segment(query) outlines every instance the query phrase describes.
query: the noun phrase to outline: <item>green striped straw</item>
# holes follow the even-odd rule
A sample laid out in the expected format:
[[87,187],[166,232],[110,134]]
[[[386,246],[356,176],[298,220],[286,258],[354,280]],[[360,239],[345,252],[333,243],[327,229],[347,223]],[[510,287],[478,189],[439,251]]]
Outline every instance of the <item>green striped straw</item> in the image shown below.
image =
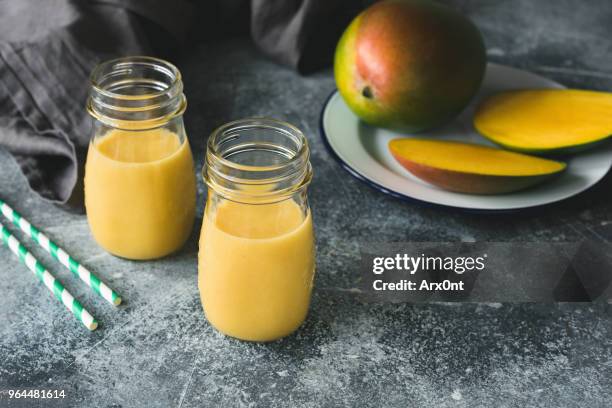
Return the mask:
[[96,293],[115,306],[119,305],[122,301],[121,297],[112,289],[86,268],[69,255],[66,251],[61,248],[17,212],[0,199],[0,211],[6,219],[10,221],[44,249],[55,259],[71,271],[75,276],[79,278],[91,288]]
[[59,280],[54,277],[10,232],[4,225],[0,224],[1,226],[2,240],[10,249],[39,279],[54,295],[58,300],[62,302],[67,309],[90,330],[96,330],[98,323],[95,318],[82,306],[80,302],[71,295],[64,287]]

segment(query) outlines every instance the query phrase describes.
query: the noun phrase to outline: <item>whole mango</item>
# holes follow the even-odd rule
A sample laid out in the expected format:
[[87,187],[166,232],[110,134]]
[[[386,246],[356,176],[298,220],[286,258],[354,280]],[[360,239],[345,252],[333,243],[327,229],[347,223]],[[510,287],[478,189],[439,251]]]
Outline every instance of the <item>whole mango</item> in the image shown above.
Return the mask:
[[336,48],[334,70],[337,87],[346,103],[364,122],[376,126],[398,128],[413,132],[425,130],[443,124],[453,118],[465,108],[480,87],[486,67],[486,52],[481,34],[472,22],[451,8],[428,0],[384,0],[374,4],[356,17],[344,32]]

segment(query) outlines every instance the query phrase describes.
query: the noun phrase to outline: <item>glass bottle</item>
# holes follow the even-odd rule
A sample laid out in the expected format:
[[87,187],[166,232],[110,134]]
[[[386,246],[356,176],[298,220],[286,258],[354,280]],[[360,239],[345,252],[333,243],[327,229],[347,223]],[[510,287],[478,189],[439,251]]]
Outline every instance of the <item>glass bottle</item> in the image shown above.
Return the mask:
[[182,118],[187,105],[180,73],[174,65],[159,59],[148,57],[127,57],[102,63],[92,72],[90,96],[86,107],[94,119],[93,136],[89,147],[85,171],[85,203],[89,225],[95,240],[110,253],[126,258],[143,260],[162,257],[179,249],[187,239],[192,228],[195,214],[196,186],[194,165]]
[[208,141],[203,177],[208,186],[208,194],[199,245],[199,288],[204,312],[210,323],[221,332],[240,339],[254,341],[270,341],[289,335],[302,324],[308,312],[315,267],[315,251],[312,219],[307,198],[307,189],[312,177],[307,140],[299,129],[285,122],[263,118],[253,118],[228,123],[215,130]]

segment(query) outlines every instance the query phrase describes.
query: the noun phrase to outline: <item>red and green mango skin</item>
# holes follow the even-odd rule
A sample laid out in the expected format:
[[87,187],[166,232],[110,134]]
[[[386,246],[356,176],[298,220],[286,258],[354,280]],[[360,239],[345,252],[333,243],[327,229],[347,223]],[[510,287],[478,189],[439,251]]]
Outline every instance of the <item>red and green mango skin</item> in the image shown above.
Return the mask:
[[584,152],[598,147],[608,142],[612,139],[612,135],[605,136],[603,139],[576,145],[545,149],[533,149],[502,143],[495,139],[479,131],[479,133],[497,145],[505,149],[520,153],[532,154],[537,156],[548,157],[561,157]]
[[398,154],[392,152],[393,156],[403,167],[422,180],[446,190],[461,193],[481,195],[493,195],[510,193],[526,189],[535,186],[560,175],[565,169],[550,174],[526,176],[511,176],[489,175],[470,173],[437,168],[429,166],[409,160]]
[[447,122],[463,110],[480,87],[486,67],[486,54],[482,38],[477,28],[467,19],[448,7],[426,0],[385,0],[374,4],[356,17],[343,34],[336,49],[334,68],[336,82],[340,93],[351,109],[366,123],[377,126],[403,129],[412,132],[425,130]]
[[546,157],[558,157],[576,154],[584,152],[598,147],[608,142],[612,139],[612,135],[603,136],[602,139],[585,143],[568,146],[563,146],[555,148],[549,148],[545,149],[537,148],[527,148],[520,146],[516,146],[506,143],[502,143],[498,140],[477,129],[480,134],[499,146],[507,150],[523,153]]

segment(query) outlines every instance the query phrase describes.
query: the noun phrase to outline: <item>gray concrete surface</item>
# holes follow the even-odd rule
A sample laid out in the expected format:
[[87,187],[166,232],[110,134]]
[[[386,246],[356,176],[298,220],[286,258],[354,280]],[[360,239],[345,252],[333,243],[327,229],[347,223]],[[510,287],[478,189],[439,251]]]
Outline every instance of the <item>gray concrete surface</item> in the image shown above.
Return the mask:
[[[4,246],[0,250],[0,389],[29,387],[66,390],[68,400],[57,406],[94,407],[320,407],[610,407],[612,394],[612,306],[604,304],[364,304],[353,289],[358,286],[359,244],[375,241],[539,241],[612,240],[611,177],[580,197],[537,212],[489,216],[423,207],[390,198],[356,181],[333,161],[320,140],[318,122],[322,103],[335,86],[330,70],[304,78],[263,58],[247,41],[238,40],[203,46],[176,62],[184,72],[189,104],[186,121],[199,168],[206,137],[215,126],[229,120],[254,115],[276,116],[303,128],[311,143],[315,177],[310,192],[318,243],[318,271],[311,312],[305,325],[293,336],[271,344],[248,344],[215,333],[203,317],[196,284],[196,233],[179,254],[156,262],[131,262],[108,255],[92,241],[85,217],[57,209],[30,193],[16,166],[5,152],[0,152],[0,195],[125,295],[126,303],[116,311],[94,296],[37,248],[30,246],[103,323],[91,334],[74,321]],[[612,3],[605,1],[582,2],[565,0],[556,2],[461,0],[455,6],[472,16],[485,34],[489,59],[538,72],[571,86],[612,90]],[[204,191],[200,180],[199,215],[201,219]]]

